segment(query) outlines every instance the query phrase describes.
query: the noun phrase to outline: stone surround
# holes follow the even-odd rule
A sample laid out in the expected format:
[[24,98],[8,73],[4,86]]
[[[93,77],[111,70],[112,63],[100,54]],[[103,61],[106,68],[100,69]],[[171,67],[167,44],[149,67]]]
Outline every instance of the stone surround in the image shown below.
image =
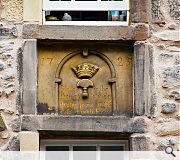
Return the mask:
[[[77,131],[80,129],[83,131],[111,131],[121,133],[130,132],[130,141],[132,150],[163,150],[165,146],[170,144],[175,150],[179,150],[180,142],[180,130],[179,126],[180,114],[180,49],[179,29],[180,25],[178,10],[178,0],[148,0],[142,3],[142,0],[132,0],[132,9],[131,18],[132,22],[129,27],[81,27],[73,26],[65,27],[53,26],[51,31],[51,26],[45,26],[39,25],[41,18],[26,14],[25,22],[23,22],[23,14],[28,12],[23,12],[23,0],[1,0],[0,3],[0,92],[0,150],[19,150],[19,131],[30,131],[47,130],[49,120],[56,122],[67,122],[67,125],[63,126],[59,125],[59,130]],[[36,98],[32,96],[27,100],[23,99],[27,95],[35,95],[36,87],[23,79],[27,80],[30,78],[24,76],[28,69],[36,65],[36,61],[33,63],[27,63],[29,59],[26,50],[28,50],[26,43],[35,42],[31,48],[36,48],[36,39],[77,40],[115,41],[121,43],[122,41],[134,44],[134,52],[140,62],[144,63],[143,68],[140,68],[141,71],[145,70],[140,78],[146,83],[139,84],[135,80],[135,92],[141,92],[135,98],[137,103],[134,109],[134,116],[130,118],[124,117],[105,117],[104,119],[101,117],[90,118],[80,117],[52,117],[48,115],[36,116],[36,111],[31,108],[25,106],[29,101],[35,104]],[[84,123],[77,121],[80,120],[87,124],[91,124],[89,128],[83,127]],[[136,63],[134,68],[141,67],[140,63]],[[30,75],[36,74],[36,70],[31,70]],[[30,79],[36,82],[36,77],[32,76]],[[50,124],[50,129],[54,130],[54,126]],[[112,119],[113,125],[108,124]],[[69,127],[74,123],[74,128]],[[24,4],[29,0],[25,0]],[[73,32],[69,31],[76,30]]]

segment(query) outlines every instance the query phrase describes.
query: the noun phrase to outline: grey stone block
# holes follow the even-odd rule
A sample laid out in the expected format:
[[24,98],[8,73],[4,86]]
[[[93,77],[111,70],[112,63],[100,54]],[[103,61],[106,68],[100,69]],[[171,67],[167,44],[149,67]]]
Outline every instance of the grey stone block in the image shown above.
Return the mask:
[[170,113],[174,113],[176,110],[176,105],[173,103],[166,103],[162,105],[162,111],[161,112],[166,114]]
[[17,37],[17,29],[15,27],[9,28],[0,27],[0,36],[10,36]]
[[60,131],[87,131],[112,132],[116,132],[125,133],[123,132],[130,133],[142,133],[146,132],[147,126],[146,121],[142,118],[135,118],[137,119],[118,116],[95,116],[97,117],[89,116],[59,116],[41,115],[35,116],[31,115],[27,116],[22,116],[22,122],[21,127],[22,131],[35,131],[39,130]]
[[18,118],[15,118],[12,122],[12,130],[15,132],[19,132],[20,131],[21,123],[19,116]]
[[36,101],[36,97],[37,79],[37,41],[35,40],[26,40],[24,48],[23,57],[23,113],[26,114],[35,114]]
[[41,26],[37,24],[24,24],[23,29],[23,37],[26,39],[48,39],[69,40],[144,40],[148,38],[149,34],[149,27],[146,23],[143,23],[139,24],[134,24],[130,26],[69,26],[43,25]]
[[153,115],[155,110],[156,102],[155,86],[154,81],[154,70],[153,53],[153,49],[152,45],[146,43],[142,41],[137,41],[134,46],[134,115],[136,116],[149,115]]
[[131,145],[131,150],[134,151],[149,151],[151,147],[151,143],[152,143],[150,139],[151,138],[144,135],[137,135],[133,136],[133,134],[130,139]]
[[20,147],[20,144],[18,136],[15,134],[13,134],[10,138],[6,145],[1,149],[4,151],[19,151]]
[[165,88],[176,86],[180,86],[180,73],[179,75],[180,71],[180,66],[176,66],[172,67],[164,68],[161,73],[161,76],[163,81],[162,86]]
[[180,93],[176,91],[173,91],[169,93],[169,97],[175,98],[173,99],[176,101],[180,101]]

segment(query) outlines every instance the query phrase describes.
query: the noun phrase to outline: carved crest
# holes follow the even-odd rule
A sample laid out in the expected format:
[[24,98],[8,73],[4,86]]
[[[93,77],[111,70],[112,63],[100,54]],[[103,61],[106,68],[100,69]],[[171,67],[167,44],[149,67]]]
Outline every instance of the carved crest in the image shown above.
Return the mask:
[[84,64],[80,64],[75,67],[72,68],[72,69],[76,75],[79,79],[90,78],[91,78],[98,72],[99,68],[99,67],[93,64],[87,63],[82,63]]
[[91,78],[98,72],[99,68],[99,67],[93,64],[87,63],[82,63],[84,64],[80,64],[75,67],[72,68],[72,69],[78,78],[81,79],[77,84],[78,89],[79,88],[82,88],[83,92],[82,93],[82,97],[84,98],[88,98],[89,94],[88,96],[88,88],[90,88],[94,86],[93,82],[90,80],[88,79]]

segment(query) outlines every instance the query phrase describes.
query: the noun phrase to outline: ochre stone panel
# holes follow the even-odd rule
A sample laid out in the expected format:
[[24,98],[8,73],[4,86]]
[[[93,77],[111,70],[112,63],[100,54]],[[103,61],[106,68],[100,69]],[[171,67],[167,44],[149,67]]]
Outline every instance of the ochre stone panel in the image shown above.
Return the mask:
[[90,44],[71,43],[67,42],[68,43],[62,43],[40,44],[38,48],[38,102],[37,108],[38,114],[52,114],[57,113],[65,115],[114,115],[112,114],[128,115],[132,113],[132,51],[130,46],[121,46],[118,44],[102,44],[98,43]]

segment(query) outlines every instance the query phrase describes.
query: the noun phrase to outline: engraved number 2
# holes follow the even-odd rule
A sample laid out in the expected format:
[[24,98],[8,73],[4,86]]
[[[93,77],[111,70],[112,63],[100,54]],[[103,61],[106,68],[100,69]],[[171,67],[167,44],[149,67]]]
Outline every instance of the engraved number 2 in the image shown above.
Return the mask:
[[118,57],[118,66],[123,66],[123,61],[122,57]]

